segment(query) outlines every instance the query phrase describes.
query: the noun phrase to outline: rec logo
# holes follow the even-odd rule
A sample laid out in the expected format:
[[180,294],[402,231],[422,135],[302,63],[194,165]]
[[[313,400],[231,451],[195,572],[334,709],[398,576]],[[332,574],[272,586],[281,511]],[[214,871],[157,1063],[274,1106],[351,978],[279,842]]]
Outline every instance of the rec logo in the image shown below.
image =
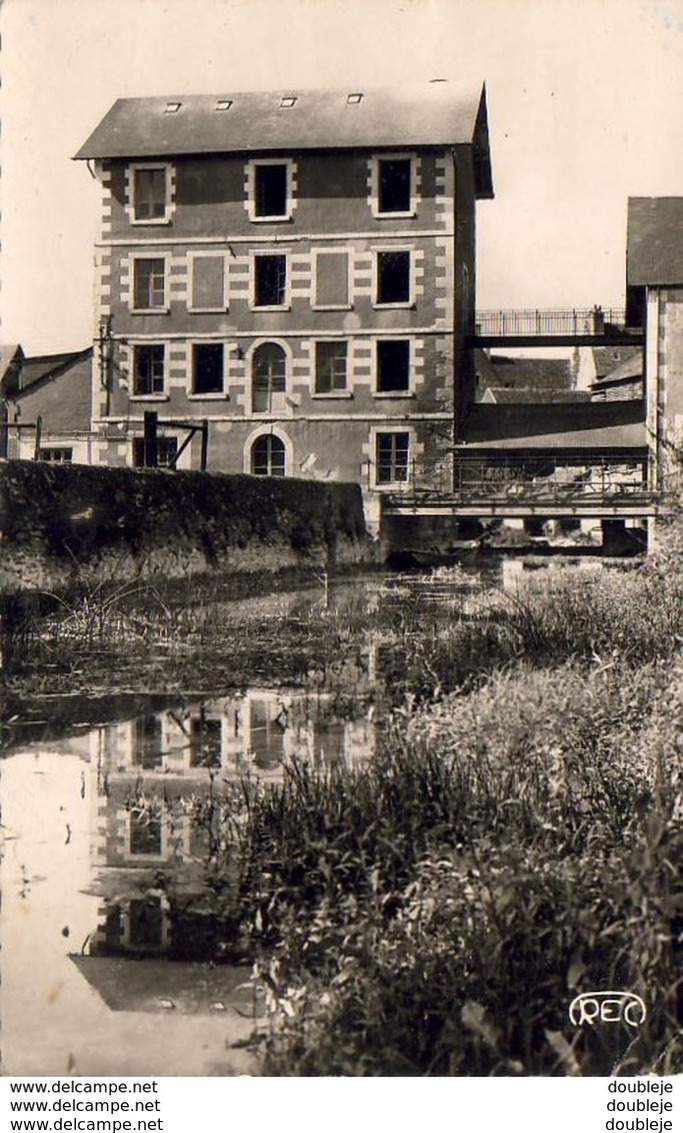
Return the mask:
[[597,1023],[624,1023],[630,1027],[639,1027],[645,1022],[647,1011],[644,1001],[635,993],[627,991],[592,991],[577,995],[569,1006],[569,1019],[574,1026],[593,1025]]

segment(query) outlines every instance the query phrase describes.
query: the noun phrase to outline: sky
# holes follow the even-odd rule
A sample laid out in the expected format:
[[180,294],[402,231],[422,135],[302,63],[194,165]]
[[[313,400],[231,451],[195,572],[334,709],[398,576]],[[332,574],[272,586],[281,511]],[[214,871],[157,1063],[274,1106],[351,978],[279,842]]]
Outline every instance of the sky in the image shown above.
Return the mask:
[[70,160],[116,98],[136,95],[209,93],[327,86],[350,90],[434,78],[486,80],[495,199],[478,204],[477,299],[478,308],[620,306],[624,300],[626,213],[628,196],[680,195],[683,191],[683,148],[679,118],[683,99],[683,0],[0,0],[1,62],[0,341],[20,342],[28,355],[80,349],[92,339],[93,248],[100,194],[84,163]]

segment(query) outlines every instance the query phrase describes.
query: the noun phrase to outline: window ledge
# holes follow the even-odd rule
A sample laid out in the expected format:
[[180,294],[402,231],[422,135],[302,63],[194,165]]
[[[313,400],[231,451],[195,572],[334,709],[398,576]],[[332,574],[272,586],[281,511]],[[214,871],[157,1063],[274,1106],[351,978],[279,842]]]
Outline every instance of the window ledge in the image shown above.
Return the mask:
[[402,480],[399,481],[376,483],[372,485],[373,490],[380,491],[390,491],[395,492],[401,489],[407,490],[411,488],[410,481]]
[[144,308],[136,308],[132,307],[129,309],[131,314],[136,315],[167,315],[170,313],[170,309],[169,305],[164,307]]
[[411,300],[407,301],[385,303],[375,302],[373,304],[373,308],[379,310],[391,310],[398,309],[415,310],[416,306],[415,302]]
[[219,314],[223,314],[227,313],[229,309],[227,305],[220,307],[206,308],[188,307],[187,309],[189,314],[211,314],[215,313]]
[[293,215],[291,212],[290,214],[274,216],[260,216],[250,215],[250,221],[255,224],[279,223],[281,224],[293,222]]
[[220,392],[202,393],[188,392],[187,395],[188,400],[197,401],[228,401],[230,396],[226,393]]
[[310,395],[312,399],[328,400],[345,399],[352,399],[353,395],[352,391],[346,390],[344,391],[314,392]]
[[131,401],[146,401],[165,402],[169,400],[169,394],[164,393],[162,394],[157,393],[153,394],[130,394],[129,399]]
[[350,303],[338,304],[322,304],[312,303],[310,307],[314,310],[323,311],[331,311],[352,310],[354,306]]
[[160,218],[136,218],[132,217],[130,221],[131,226],[167,226],[171,224],[171,216]]
[[416,396],[414,391],[410,390],[398,390],[396,391],[374,391],[373,395],[375,398],[388,399],[386,398],[395,399],[410,399]]
[[377,211],[373,212],[373,217],[377,219],[391,219],[414,218],[417,216],[417,209],[406,211],[401,210],[381,212]]
[[288,303],[284,305],[260,306],[250,303],[249,305],[249,309],[257,313],[262,312],[287,312],[291,310],[291,305]]

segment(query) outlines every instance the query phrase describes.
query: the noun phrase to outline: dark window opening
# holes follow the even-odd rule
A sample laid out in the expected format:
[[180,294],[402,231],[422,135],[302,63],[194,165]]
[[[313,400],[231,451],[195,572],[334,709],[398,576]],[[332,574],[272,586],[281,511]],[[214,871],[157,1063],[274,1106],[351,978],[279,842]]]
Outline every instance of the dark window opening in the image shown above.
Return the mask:
[[251,465],[253,475],[285,477],[285,446],[281,439],[276,436],[269,434],[257,438],[252,447],[252,455]]
[[41,448],[38,455],[41,461],[52,462],[72,462],[73,458],[73,449],[70,447],[49,447],[47,448]]
[[134,259],[134,308],[139,310],[160,309],[165,308],[165,261],[162,257],[153,259]]
[[164,394],[164,375],[165,347],[161,345],[143,345],[134,347],[134,369],[133,394],[139,396],[147,396],[155,394]]
[[166,214],[166,170],[162,168],[154,169],[138,169],[134,171],[134,205],[135,219],[163,219]]
[[[157,467],[164,468],[174,468],[178,450],[178,442],[176,437],[157,436]],[[139,468],[145,467],[145,442],[143,437],[134,437],[133,442],[133,466]]]
[[287,164],[274,164],[272,165],[256,165],[254,170],[255,180],[255,216],[260,217],[285,217],[287,213]]
[[402,212],[409,212],[411,208],[411,159],[383,159],[379,161],[379,212],[383,213]]
[[203,710],[199,715],[190,719],[190,763],[192,767],[198,767],[217,768],[221,766],[221,752],[222,730],[221,720],[207,718]]
[[406,303],[410,301],[410,251],[401,251],[399,252],[378,252],[377,257],[377,304]]
[[131,813],[130,826],[130,855],[160,855],[162,851],[162,824],[160,816],[148,813]]
[[315,393],[331,393],[347,390],[347,341],[334,341],[332,342],[317,342],[316,350]]
[[408,392],[410,388],[410,344],[408,340],[386,340],[377,342],[377,392]]
[[256,307],[268,307],[281,306],[285,305],[286,295],[287,261],[285,255],[262,255],[255,258],[255,292],[254,299]]
[[223,344],[198,344],[193,347],[193,378],[192,391],[197,394],[218,393],[223,392],[224,375],[223,377],[224,354]]
[[252,367],[252,412],[270,412],[273,407],[273,394],[284,393],[286,389],[286,362],[284,350],[276,343],[264,343],[256,349],[254,353]]
[[377,435],[377,484],[385,484],[407,482],[408,476],[409,433],[385,433]]

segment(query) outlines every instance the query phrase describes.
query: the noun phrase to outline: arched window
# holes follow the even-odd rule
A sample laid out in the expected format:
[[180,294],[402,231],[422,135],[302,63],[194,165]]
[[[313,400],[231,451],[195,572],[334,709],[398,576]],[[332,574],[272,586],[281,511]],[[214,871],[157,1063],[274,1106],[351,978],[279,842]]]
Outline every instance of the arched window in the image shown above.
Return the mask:
[[272,342],[265,342],[254,351],[252,363],[252,412],[267,412],[273,408],[272,395],[278,393],[284,393],[286,389],[286,358],[284,350],[279,344]]
[[253,443],[251,451],[251,469],[253,474],[271,476],[285,476],[286,468],[286,462],[285,445],[280,438],[272,434],[265,434],[258,437]]

